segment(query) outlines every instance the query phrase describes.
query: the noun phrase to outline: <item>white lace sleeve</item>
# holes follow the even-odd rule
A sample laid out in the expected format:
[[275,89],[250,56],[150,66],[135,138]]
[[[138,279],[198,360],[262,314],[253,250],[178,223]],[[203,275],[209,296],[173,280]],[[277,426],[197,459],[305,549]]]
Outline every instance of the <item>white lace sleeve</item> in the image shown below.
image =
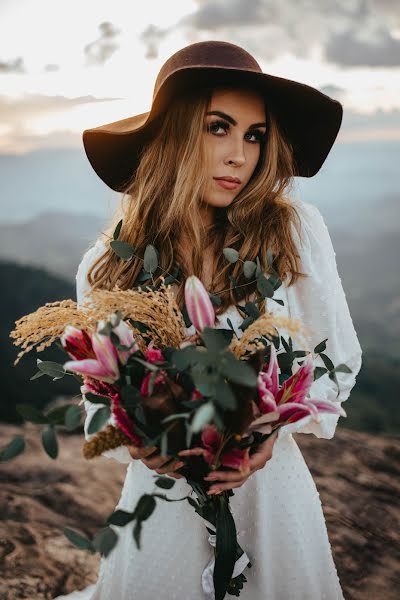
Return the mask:
[[[311,204],[300,201],[296,203],[301,220],[303,244],[295,233],[302,265],[299,269],[310,276],[298,280],[295,284],[287,288],[289,314],[293,319],[298,319],[312,330],[311,343],[311,351],[320,342],[327,339],[325,352],[336,367],[343,362],[351,369],[351,373],[336,373],[340,389],[340,395],[334,382],[325,374],[314,382],[310,390],[310,397],[329,400],[341,403],[347,400],[354,385],[362,364],[362,352],[349,310],[345,294],[337,268],[335,253],[328,229],[318,208]],[[314,423],[309,415],[296,422],[285,425],[279,432],[278,437],[297,432],[314,433],[317,437],[329,439],[333,437],[340,415],[329,413],[323,413],[320,423]],[[318,356],[314,365],[324,367],[322,359]]]
[[[79,307],[90,292],[91,288],[87,279],[87,274],[91,265],[102,255],[105,249],[105,245],[101,240],[97,240],[96,244],[88,249],[83,256],[78,268],[76,276],[76,287],[77,303]],[[126,446],[121,446],[117,448],[103,452],[102,455],[108,458],[112,458],[122,463],[129,463],[135,460],[131,456]],[[90,440],[94,434],[88,434],[88,428],[91,419],[96,410],[105,405],[91,402],[85,399],[84,404],[86,412],[86,416],[84,424],[84,432],[86,440]],[[114,425],[116,424],[112,415],[108,422]]]

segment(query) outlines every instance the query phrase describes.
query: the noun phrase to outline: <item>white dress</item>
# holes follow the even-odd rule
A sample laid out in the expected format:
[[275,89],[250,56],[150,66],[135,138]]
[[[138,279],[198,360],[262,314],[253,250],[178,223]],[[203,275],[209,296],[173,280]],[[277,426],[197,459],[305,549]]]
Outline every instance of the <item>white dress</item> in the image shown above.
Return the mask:
[[[236,524],[239,543],[251,560],[253,566],[244,570],[247,580],[239,596],[244,600],[338,600],[344,598],[334,563],[318,490],[292,432],[312,433],[319,438],[333,438],[339,416],[325,413],[318,425],[309,416],[281,428],[273,450],[273,455],[264,468],[255,472],[241,487],[235,488],[230,503]],[[201,574],[213,554],[204,523],[187,501],[169,503],[158,499],[156,509],[142,529],[142,550],[137,550],[132,533],[132,522],[124,527],[114,527],[119,535],[118,544],[107,558],[101,559],[97,584],[59,598],[74,600],[203,600]],[[303,245],[293,229],[302,263],[301,271],[311,275],[288,287],[283,283],[273,296],[284,300],[284,307],[273,301],[268,306],[277,313],[300,319],[316,332],[313,346],[328,337],[326,352],[335,365],[346,363],[353,373],[337,373],[341,391],[338,402],[343,402],[348,398],[361,366],[362,352],[337,270],[335,254],[327,227],[318,209],[311,204],[295,200],[302,221]],[[129,464],[118,508],[131,512],[141,494],[156,491],[153,481],[155,473],[141,461],[132,459],[126,447],[104,452],[104,456]],[[77,273],[77,301],[82,302],[85,292],[90,291],[86,276],[89,266],[104,250],[104,243],[100,240],[84,254]],[[313,383],[310,396],[335,400],[338,391],[334,383],[325,375]],[[232,305],[220,318],[219,327],[228,327],[225,319],[230,318],[239,336],[243,333],[237,328],[242,319]],[[167,494],[170,498],[181,498],[192,491],[185,479],[179,479]],[[85,400],[86,411],[85,435],[88,440],[87,427],[93,412],[100,406]],[[186,330],[187,336],[195,332],[193,326]]]

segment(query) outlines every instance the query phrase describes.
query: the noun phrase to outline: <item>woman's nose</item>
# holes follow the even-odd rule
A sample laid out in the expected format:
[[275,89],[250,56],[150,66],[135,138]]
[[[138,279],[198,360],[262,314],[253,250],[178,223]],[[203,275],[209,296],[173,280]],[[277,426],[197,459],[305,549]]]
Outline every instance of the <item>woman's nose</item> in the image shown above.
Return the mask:
[[243,165],[246,161],[244,149],[244,144],[242,139],[236,142],[232,141],[232,143],[226,156],[225,163],[227,164],[234,163],[237,165]]

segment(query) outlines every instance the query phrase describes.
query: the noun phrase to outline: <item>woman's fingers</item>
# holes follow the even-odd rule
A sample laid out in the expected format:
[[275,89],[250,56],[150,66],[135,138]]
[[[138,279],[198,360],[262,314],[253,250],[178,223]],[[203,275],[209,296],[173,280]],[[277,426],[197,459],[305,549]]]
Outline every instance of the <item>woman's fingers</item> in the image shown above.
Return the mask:
[[[205,481],[213,482],[216,481],[239,482],[244,480],[244,475],[238,471],[233,469],[228,471],[214,471],[204,478]],[[250,472],[246,477],[246,478],[252,474],[252,469]]]
[[269,436],[267,440],[260,444],[255,453],[250,456],[250,468],[253,470],[257,470],[263,468],[266,464],[273,456],[273,448],[277,438],[278,432],[277,430]]
[[211,486],[207,493],[208,495],[212,495],[215,493],[219,493],[222,491],[226,490],[240,487],[247,481],[248,477],[237,482],[233,482],[219,483],[219,482],[215,485]]
[[136,459],[140,459],[144,457],[148,456],[154,452],[158,448],[154,446],[152,447],[144,447],[146,446],[139,447],[129,444],[131,445],[127,445],[129,451],[132,457]]
[[160,468],[155,469],[158,474],[165,474],[180,468],[184,465],[184,462],[178,460],[174,460],[173,463],[171,463]]

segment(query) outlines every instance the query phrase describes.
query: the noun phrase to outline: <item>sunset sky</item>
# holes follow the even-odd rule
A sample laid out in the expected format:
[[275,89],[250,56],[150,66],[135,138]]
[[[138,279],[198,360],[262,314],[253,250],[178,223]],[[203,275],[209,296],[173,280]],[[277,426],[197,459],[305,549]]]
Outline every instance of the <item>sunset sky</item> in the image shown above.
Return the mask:
[[0,0],[0,154],[22,154],[40,148],[81,148],[81,130],[149,110],[155,78],[162,64],[173,52],[190,43],[210,39],[229,41],[243,47],[253,54],[265,72],[307,83],[340,100],[344,106],[344,120],[339,139],[343,141],[400,139],[400,5],[398,0],[226,0],[148,0],[144,2],[112,0]]

